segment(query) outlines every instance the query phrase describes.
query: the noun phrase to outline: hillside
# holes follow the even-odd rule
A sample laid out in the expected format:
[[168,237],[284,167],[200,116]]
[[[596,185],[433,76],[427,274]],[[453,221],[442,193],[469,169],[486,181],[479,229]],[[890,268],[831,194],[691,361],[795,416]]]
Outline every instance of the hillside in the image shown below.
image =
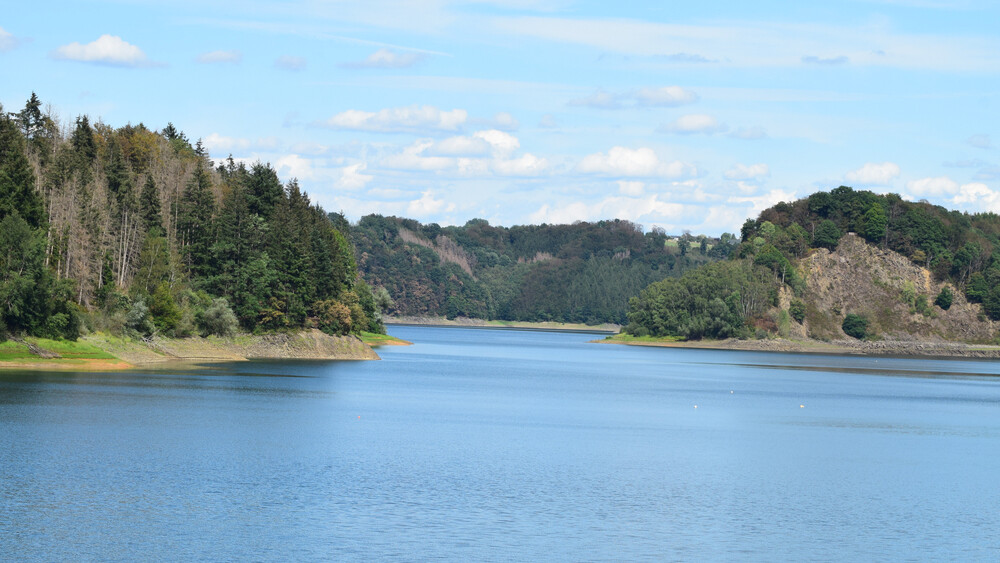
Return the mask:
[[95,330],[136,337],[165,336],[227,335],[240,330],[255,333],[317,328],[335,335],[385,332],[371,290],[358,276],[354,253],[345,230],[303,192],[294,178],[283,183],[270,165],[259,161],[248,166],[231,158],[214,163],[203,146],[169,124],[157,131],[140,124],[115,127],[80,116],[70,123],[60,123],[54,115],[42,111],[42,102],[33,94],[21,111],[7,113],[0,105],[0,342],[8,335],[72,339]]
[[[824,340],[846,337],[842,329],[843,318],[850,313],[861,315],[869,320],[869,332],[887,340],[935,340],[981,342],[992,340],[996,336],[998,325],[983,314],[980,305],[971,303],[949,282],[936,280],[930,270],[919,266],[895,252],[871,245],[861,237],[852,233],[844,236],[835,250],[819,249],[802,260],[799,266],[805,280],[805,289],[801,297],[807,311],[801,328],[791,333]],[[953,301],[946,311],[932,302],[945,286],[953,289]],[[792,292],[785,291],[782,305],[787,309],[790,304]]]
[[690,271],[679,279],[654,282],[630,302],[629,323],[625,331],[633,336],[676,337],[687,339],[762,338],[778,337],[821,340],[862,339],[869,342],[985,343],[996,341],[1000,317],[1000,242],[1000,217],[992,214],[966,214],[923,203],[906,202],[893,194],[884,196],[842,187],[829,193],[821,192],[791,203],[780,203],[744,225],[741,242],[731,260]]
[[392,302],[387,311],[398,316],[464,317],[516,321],[586,323],[624,323],[628,298],[653,282],[725,257],[735,248],[736,238],[729,234],[721,240],[687,235],[673,239],[658,229],[645,234],[639,225],[619,220],[567,225],[493,226],[483,219],[473,219],[463,226],[441,227],[435,224],[425,225],[409,219],[368,215],[351,228],[352,240],[357,250],[359,272],[370,286],[387,290]]

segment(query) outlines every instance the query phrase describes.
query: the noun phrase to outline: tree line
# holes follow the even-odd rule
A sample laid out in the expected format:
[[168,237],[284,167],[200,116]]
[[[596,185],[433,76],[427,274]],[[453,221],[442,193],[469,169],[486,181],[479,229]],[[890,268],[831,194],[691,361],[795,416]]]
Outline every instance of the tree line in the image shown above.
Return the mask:
[[624,220],[581,222],[570,225],[493,226],[483,219],[474,219],[461,226],[425,225],[411,219],[370,215],[362,218],[352,230],[352,239],[357,249],[360,272],[369,284],[387,289],[394,303],[392,312],[399,315],[425,315],[525,321],[550,321],[594,324],[624,323],[629,298],[652,282],[727,256],[739,242],[733,234],[719,239],[686,235],[672,238],[659,228],[645,234],[640,226]]
[[347,227],[311,201],[294,179],[283,184],[270,164],[258,162],[248,165],[231,158],[214,164],[199,140],[194,144],[171,124],[156,132],[141,124],[115,128],[81,115],[66,129],[53,114],[42,111],[40,99],[34,94],[19,112],[0,112],[0,333],[74,338],[87,329],[148,336],[155,333],[175,336],[315,327],[332,334],[383,330],[374,294],[359,276]]
[[[761,330],[774,329],[764,313],[778,303],[779,290],[784,286],[797,297],[802,295],[806,285],[795,265],[815,248],[835,249],[844,235],[852,231],[871,243],[907,256],[913,262],[930,270],[938,281],[948,281],[961,290],[971,303],[982,303],[984,314],[992,320],[1000,320],[1000,216],[993,213],[965,213],[926,203],[905,201],[897,194],[880,194],[841,186],[828,192],[819,192],[792,202],[780,202],[742,225],[739,243],[727,263],[711,264],[678,278],[655,282],[630,301],[626,331],[635,335],[676,336],[693,339],[753,336]],[[794,298],[787,314],[801,324],[805,314],[802,302]],[[934,304],[946,310],[951,306],[953,295],[946,286],[934,300]],[[862,319],[851,319],[850,327],[853,334],[863,334]],[[917,310],[927,308],[926,297],[910,298]]]

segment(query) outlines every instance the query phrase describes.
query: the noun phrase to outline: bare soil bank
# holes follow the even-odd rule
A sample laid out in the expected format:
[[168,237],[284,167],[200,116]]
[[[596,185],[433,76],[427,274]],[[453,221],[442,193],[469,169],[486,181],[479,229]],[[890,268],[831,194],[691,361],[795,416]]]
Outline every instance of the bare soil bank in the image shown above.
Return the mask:
[[354,336],[330,336],[316,329],[302,332],[258,335],[243,334],[230,337],[193,337],[180,339],[156,337],[149,340],[124,339],[104,334],[91,334],[80,338],[86,343],[114,357],[90,358],[62,357],[45,349],[31,350],[33,356],[0,362],[0,369],[58,370],[89,371],[122,370],[140,366],[171,362],[240,361],[252,359],[376,360],[380,359],[370,346]]
[[460,317],[453,319],[448,319],[444,317],[420,316],[398,316],[384,319],[387,325],[406,325],[481,328],[509,328],[531,330],[582,332],[617,333],[621,330],[621,326],[614,324],[606,324],[591,326],[583,324],[548,322],[528,322],[489,320]]
[[954,342],[878,341],[838,340],[833,341],[777,339],[755,340],[741,340],[735,339],[676,342],[658,341],[617,341],[613,339],[591,341],[596,343],[662,347],[758,351],[801,353],[905,356],[963,358],[1000,358],[1000,346],[959,343]]
[[256,335],[243,334],[230,337],[153,338],[149,341],[122,340],[104,335],[88,335],[85,340],[130,363],[138,365],[168,361],[238,361],[250,359],[307,359],[330,360],[376,360],[380,358],[370,347],[354,336],[332,336],[315,329],[294,333],[283,333]]

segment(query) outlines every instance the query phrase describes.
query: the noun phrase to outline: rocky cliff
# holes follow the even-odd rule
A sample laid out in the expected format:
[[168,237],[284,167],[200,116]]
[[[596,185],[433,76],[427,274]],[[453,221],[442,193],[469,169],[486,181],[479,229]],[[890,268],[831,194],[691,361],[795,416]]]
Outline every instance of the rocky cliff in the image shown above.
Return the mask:
[[[807,285],[800,298],[806,306],[805,320],[801,325],[793,320],[784,323],[790,337],[835,340],[848,338],[840,328],[845,316],[852,313],[865,316],[869,322],[869,331],[877,340],[940,342],[946,341],[983,342],[993,341],[997,337],[998,323],[989,321],[981,312],[980,305],[969,303],[961,292],[949,283],[936,281],[930,271],[917,265],[897,253],[868,244],[860,237],[850,233],[843,237],[835,250],[818,249],[798,262],[798,269]],[[953,290],[954,300],[948,311],[934,305],[935,298],[946,284]],[[781,308],[787,310],[793,298],[790,291],[781,294]]]

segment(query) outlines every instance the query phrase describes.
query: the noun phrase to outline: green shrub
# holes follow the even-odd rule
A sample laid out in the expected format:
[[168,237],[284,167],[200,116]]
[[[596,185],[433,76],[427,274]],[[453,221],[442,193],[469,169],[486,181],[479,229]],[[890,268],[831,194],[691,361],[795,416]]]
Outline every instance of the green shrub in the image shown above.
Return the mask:
[[944,286],[935,299],[934,304],[944,310],[948,310],[953,302],[953,293],[948,286]]
[[124,327],[126,332],[135,336],[146,337],[152,334],[155,330],[155,326],[148,308],[143,299],[138,299],[131,307],[125,317]]
[[842,324],[842,329],[846,335],[859,339],[864,339],[867,335],[868,321],[864,316],[853,314],[848,314],[845,318]]
[[205,335],[229,336],[235,333],[238,327],[238,321],[228,302],[225,298],[218,298],[213,300],[212,304],[202,313],[200,325]]
[[805,314],[806,316],[806,309],[804,303],[798,299],[791,301],[789,308],[789,313],[794,320],[800,324],[804,322]]

